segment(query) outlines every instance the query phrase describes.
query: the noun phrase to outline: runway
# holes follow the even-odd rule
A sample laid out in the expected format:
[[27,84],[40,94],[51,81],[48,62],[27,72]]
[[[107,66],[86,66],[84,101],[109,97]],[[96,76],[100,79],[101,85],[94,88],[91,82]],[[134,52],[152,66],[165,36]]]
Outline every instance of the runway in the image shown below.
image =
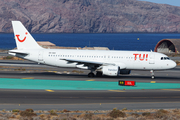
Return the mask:
[[[7,89],[1,87],[0,92],[0,107],[7,110],[32,108],[36,110],[46,110],[55,109],[62,110],[60,109],[79,110],[109,110],[115,107],[119,109],[127,108],[128,109],[142,109],[179,108],[180,106],[180,87],[176,86],[176,88],[167,88],[172,84],[176,85],[180,84],[180,67],[176,67],[175,69],[164,71],[156,71],[155,73],[156,77],[152,81],[149,71],[134,71],[129,75],[124,75],[116,77],[110,77],[104,76],[100,78],[88,78],[86,74],[90,71],[76,69],[72,68],[56,68],[48,66],[40,65],[33,63],[25,61],[0,61],[0,73],[1,79],[9,79],[13,80],[16,79],[21,80],[21,83],[27,82],[28,80],[33,81],[38,84],[40,80],[45,80],[49,81],[53,83],[53,81],[62,82],[62,80],[68,81],[72,81],[71,83],[78,81],[88,84],[90,82],[94,82],[96,86],[99,81],[103,83],[108,82],[113,84],[114,81],[115,85],[120,80],[132,80],[138,83],[142,83],[153,86],[157,84],[163,84],[167,83],[165,88],[155,89],[127,89],[129,88],[121,89],[93,90],[77,90],[71,89],[67,90],[45,89],[17,89],[5,88]],[[13,85],[12,82],[7,82],[7,84],[14,86],[16,82]],[[1,82],[1,85],[6,84]]]

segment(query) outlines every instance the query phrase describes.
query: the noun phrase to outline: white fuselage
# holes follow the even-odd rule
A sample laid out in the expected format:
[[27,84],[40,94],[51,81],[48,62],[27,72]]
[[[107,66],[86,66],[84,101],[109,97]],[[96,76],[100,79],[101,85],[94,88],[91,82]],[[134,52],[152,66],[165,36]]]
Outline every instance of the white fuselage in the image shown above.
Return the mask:
[[[76,62],[69,62],[63,59],[69,59],[87,61],[96,62],[100,62],[106,64],[114,64],[120,67],[120,69],[139,70],[161,70],[174,68],[177,64],[173,61],[168,59],[161,59],[163,58],[167,58],[167,56],[163,54],[159,53],[152,52],[134,51],[119,51],[109,50],[111,51],[105,50],[107,51],[101,50],[82,50],[52,49],[43,49],[39,50],[30,50],[26,51],[31,53],[27,56],[23,58],[40,63],[60,67],[78,67],[78,66]],[[17,56],[20,57],[22,56]]]

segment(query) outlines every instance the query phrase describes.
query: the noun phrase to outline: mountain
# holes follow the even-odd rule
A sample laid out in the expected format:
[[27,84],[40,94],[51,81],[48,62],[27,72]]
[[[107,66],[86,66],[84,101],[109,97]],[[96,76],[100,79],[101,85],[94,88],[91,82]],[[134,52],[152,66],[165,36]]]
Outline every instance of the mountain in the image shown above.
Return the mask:
[[98,33],[135,32],[176,32],[180,32],[180,7],[172,6],[164,4],[159,4],[141,1],[135,0],[0,0],[0,32],[13,32],[11,22],[13,20],[18,20],[22,22],[30,32],[37,33]]

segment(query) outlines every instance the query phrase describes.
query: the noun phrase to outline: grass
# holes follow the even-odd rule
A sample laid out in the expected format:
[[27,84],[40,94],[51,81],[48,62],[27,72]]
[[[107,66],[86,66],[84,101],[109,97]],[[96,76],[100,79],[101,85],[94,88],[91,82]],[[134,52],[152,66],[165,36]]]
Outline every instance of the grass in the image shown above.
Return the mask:
[[21,111],[20,114],[22,117],[28,117],[37,116],[37,114],[33,112],[35,111],[32,109],[26,109],[25,111]]
[[[39,109],[38,111],[34,111],[33,109],[27,109],[24,111],[19,111],[21,110],[15,109],[14,109],[11,111],[1,110],[5,112],[2,114],[0,114],[1,119],[10,119],[14,118],[22,120],[42,120],[52,120],[76,120],[179,120],[180,118],[180,110],[178,109],[170,109],[166,110],[162,109],[156,110],[157,109],[141,110],[127,110],[123,111],[119,110],[116,108],[112,109],[114,110],[102,111],[98,110],[90,111],[78,111],[78,113],[82,113],[80,114],[75,114],[73,113],[77,113],[77,111],[70,111],[65,109],[61,111],[54,110],[46,111],[42,111],[43,114],[41,114],[37,116],[36,113],[39,113]],[[7,115],[3,115],[6,114],[11,114],[9,113],[13,113],[11,116]],[[57,115],[55,114],[60,113]],[[61,112],[64,111],[63,113]]]
[[124,118],[126,115],[127,114],[123,112],[115,108],[115,109],[112,110],[108,115],[113,118],[122,117]]

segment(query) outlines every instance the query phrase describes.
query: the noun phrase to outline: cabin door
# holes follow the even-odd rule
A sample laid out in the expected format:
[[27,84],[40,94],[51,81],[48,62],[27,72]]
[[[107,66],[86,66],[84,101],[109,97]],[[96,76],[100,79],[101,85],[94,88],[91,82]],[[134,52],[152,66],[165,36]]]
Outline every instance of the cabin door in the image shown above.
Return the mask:
[[149,64],[155,64],[155,55],[154,54],[150,54],[149,60]]
[[43,62],[43,51],[41,51],[43,50],[39,51],[38,60],[39,62]]

